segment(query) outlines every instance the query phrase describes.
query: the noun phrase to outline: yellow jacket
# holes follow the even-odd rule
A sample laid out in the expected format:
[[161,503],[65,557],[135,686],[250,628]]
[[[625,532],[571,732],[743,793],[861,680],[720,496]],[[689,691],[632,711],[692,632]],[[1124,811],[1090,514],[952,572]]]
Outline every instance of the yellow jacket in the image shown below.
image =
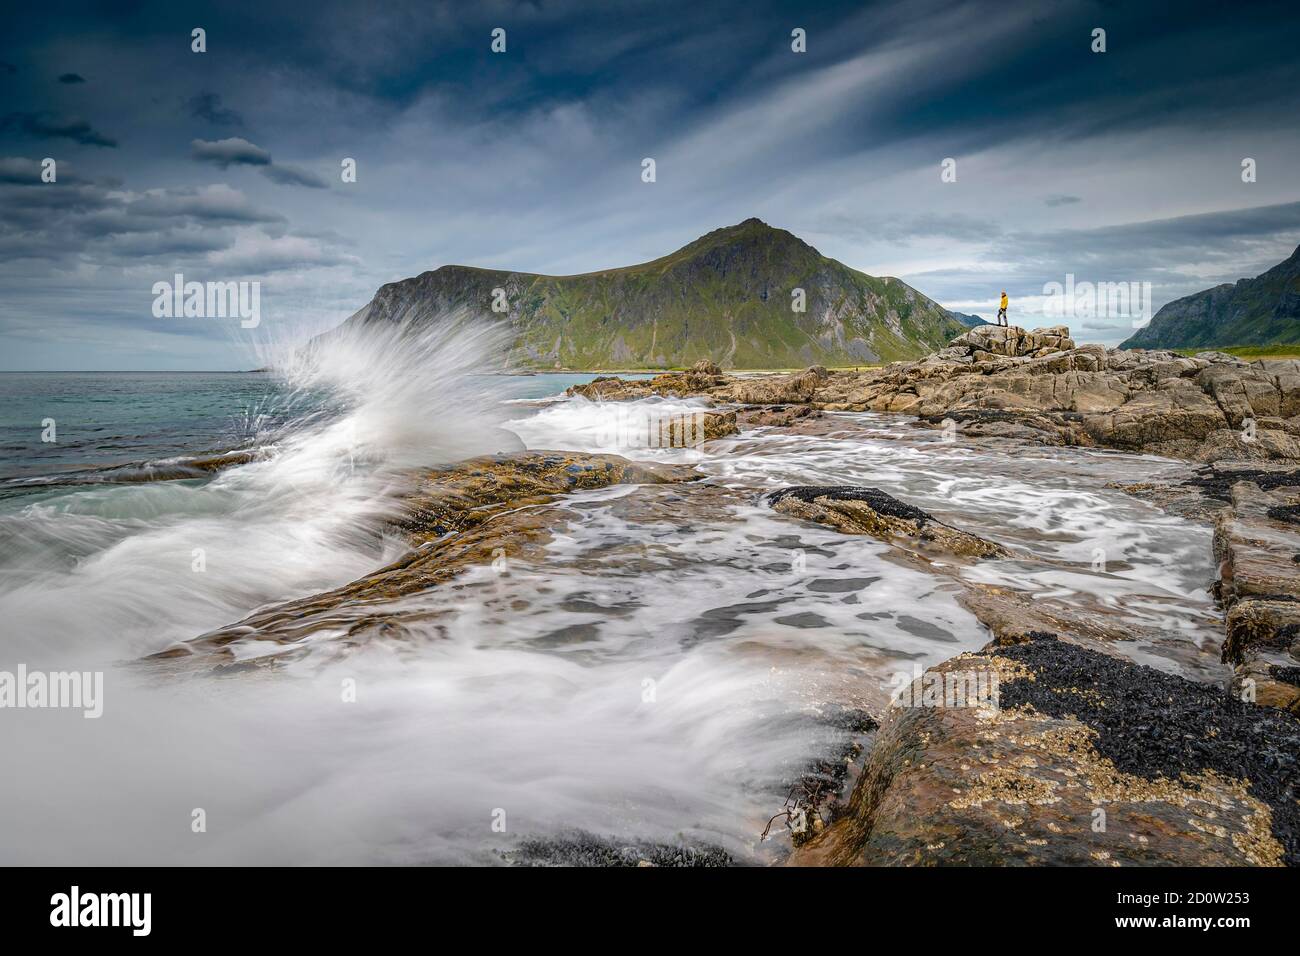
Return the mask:
[[1001,309],[1006,309],[1008,305],[1008,298],[1005,293],[1001,295],[1000,306]]

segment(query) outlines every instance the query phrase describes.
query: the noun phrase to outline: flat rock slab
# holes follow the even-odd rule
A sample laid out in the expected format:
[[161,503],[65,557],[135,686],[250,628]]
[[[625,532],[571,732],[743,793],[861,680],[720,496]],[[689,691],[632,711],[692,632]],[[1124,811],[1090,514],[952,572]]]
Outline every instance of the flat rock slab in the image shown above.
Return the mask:
[[823,417],[823,412],[806,404],[778,405],[753,406],[743,409],[738,413],[737,423],[750,427],[776,427],[789,428],[799,426]]
[[1229,485],[1210,485],[1215,494],[1226,494],[1230,504],[1215,519],[1214,550],[1219,563],[1218,594],[1226,609],[1226,636],[1223,648],[1223,660],[1236,666],[1233,689],[1238,696],[1300,715],[1300,525],[1297,521],[1297,490],[1292,472],[1231,469],[1222,477],[1236,479]]
[[937,706],[918,688],[889,711],[844,815],[790,858],[793,865],[1294,865],[1300,861],[1300,813],[1297,802],[1300,721],[1276,710],[1243,703],[1210,686],[1195,683],[1037,632],[1021,643],[993,643],[977,653],[961,655],[932,669],[916,683],[938,679],[942,686],[973,686],[972,675],[996,675],[996,706],[953,706],[941,695]]
[[856,486],[794,486],[770,493],[766,498],[776,511],[790,516],[823,524],[847,534],[864,534],[889,542],[902,543],[922,551],[940,551],[965,557],[983,558],[1008,556],[1009,552],[1001,546],[943,523],[927,513],[876,488]]
[[414,547],[398,560],[340,588],[263,609],[238,622],[210,632],[151,656],[148,660],[172,662],[178,668],[221,665],[230,661],[229,644],[250,639],[291,645],[323,630],[344,635],[341,646],[360,643],[373,634],[402,636],[409,612],[393,609],[391,602],[449,581],[471,566],[485,566],[502,557],[510,558],[524,552],[538,555],[550,539],[554,516],[549,509],[529,506],[546,505],[569,493],[621,484],[653,484],[697,481],[704,476],[687,466],[629,461],[617,455],[532,451],[479,458],[427,473],[407,500],[404,514],[395,522]]
[[508,509],[549,501],[560,495],[617,484],[659,483],[699,479],[703,477],[688,467],[646,462],[635,462],[617,455],[551,451],[533,451],[476,458],[430,472],[421,478],[415,491],[404,499],[405,513],[395,523],[416,545],[452,532],[467,530]]
[[600,376],[587,383],[570,387],[565,391],[565,395],[582,397],[595,401],[628,401],[652,396],[681,397],[704,394],[711,390],[725,385],[727,381],[719,367],[712,362],[700,361],[688,370],[663,373],[650,379],[625,380],[617,376]]

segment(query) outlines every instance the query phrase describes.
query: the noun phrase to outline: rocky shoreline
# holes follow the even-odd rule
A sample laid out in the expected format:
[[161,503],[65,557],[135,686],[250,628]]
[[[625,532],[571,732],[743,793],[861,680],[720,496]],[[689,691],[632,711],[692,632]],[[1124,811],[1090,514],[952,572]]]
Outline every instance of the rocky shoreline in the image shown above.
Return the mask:
[[1300,862],[1300,837],[1294,787],[1300,726],[1291,716],[1243,702],[1217,689],[1137,665],[1049,632],[1002,636],[980,651],[948,660],[928,673],[946,678],[984,671],[998,675],[999,701],[995,709],[936,704],[892,707],[875,741],[865,772],[859,778],[845,812],[791,857],[792,865],[1062,865],[1293,866]]
[[[147,659],[172,671],[229,671],[279,666],[294,659],[294,645],[307,636],[325,629],[342,629],[346,638],[338,645],[340,654],[376,635],[400,637],[414,612],[394,613],[388,605],[395,599],[447,583],[470,567],[507,563],[522,552],[538,553],[550,539],[555,516],[544,507],[569,493],[620,484],[651,484],[695,481],[703,477],[688,467],[629,461],[619,456],[529,450],[474,459],[421,475],[391,524],[411,548],[396,561],[342,587],[260,610],[240,621],[174,645]],[[251,636],[282,645],[286,651],[241,662],[230,652],[230,645]]]
[[[945,428],[964,436],[1115,449],[1189,460],[1205,467],[1182,487],[1141,486],[1125,489],[1215,523],[1216,595],[1225,610],[1224,662],[1234,668],[1227,687],[1196,683],[1122,659],[1108,646],[1115,636],[1063,608],[1032,606],[1009,593],[968,587],[963,603],[994,633],[992,644],[935,667],[916,683],[971,669],[999,675],[1004,694],[995,710],[948,706],[892,706],[847,804],[828,815],[804,807],[811,822],[797,837],[792,864],[894,864],[1296,865],[1300,860],[1300,735],[1300,362],[1268,360],[1247,363],[1222,353],[1128,352],[1073,342],[1064,326],[1030,331],[989,326],[973,329],[926,359],[857,372],[830,372],[817,366],[791,375],[739,378],[705,361],[688,371],[633,382],[604,378],[568,391],[592,400],[703,396],[719,404],[741,405],[740,422],[793,428],[828,411],[878,411],[915,415],[919,426]],[[902,545],[914,557],[938,550],[964,559],[998,556],[998,545],[976,539],[872,488],[789,488],[768,499],[782,513]]]
[[[1015,864],[1128,865],[1296,865],[1300,860],[1300,432],[1300,362],[1243,362],[1214,352],[1186,358],[1166,352],[1123,352],[1073,343],[1066,329],[975,328],[927,359],[856,372],[830,372],[817,366],[791,375],[732,377],[710,363],[648,379],[599,378],[568,393],[594,401],[703,396],[715,407],[666,430],[670,445],[688,433],[705,442],[750,428],[815,429],[833,412],[866,410],[913,414],[918,426],[987,440],[1121,449],[1202,463],[1196,477],[1180,485],[1126,487],[1179,513],[1213,520],[1218,598],[1225,612],[1224,662],[1233,669],[1221,687],[1164,673],[1119,656],[1114,645],[1128,636],[1068,605],[962,579],[959,568],[1015,555],[873,487],[796,485],[765,499],[778,514],[885,541],[897,559],[947,579],[965,608],[990,630],[990,644],[926,670],[886,711],[869,750],[860,763],[852,753],[812,788],[796,786],[782,813],[792,836],[792,865]],[[517,452],[463,463],[422,476],[393,523],[412,548],[400,560],[342,588],[266,609],[154,656],[150,666],[176,672],[243,670],[292,659],[296,643],[319,629],[345,632],[340,654],[375,635],[399,637],[418,610],[392,611],[387,601],[448,583],[468,569],[544,549],[558,521],[554,505],[568,492],[622,483],[690,482],[703,476],[690,467],[636,463],[616,456],[555,452]],[[714,865],[727,860],[707,848],[619,847],[581,833],[566,844],[530,843],[515,863],[593,862],[614,865]],[[285,654],[238,662],[228,646],[250,636],[284,645]],[[974,705],[944,696],[954,683],[977,692]],[[996,699],[977,693],[992,683]]]
[[822,411],[872,411],[908,414],[934,426],[950,420],[963,435],[1016,438],[1045,444],[1116,448],[1206,463],[1221,461],[1300,461],[1300,360],[1259,360],[1249,363],[1224,353],[1206,352],[1189,358],[1165,351],[1123,351],[1096,345],[1076,345],[1063,325],[1029,332],[1017,327],[981,326],[957,337],[948,347],[922,359],[858,371],[828,371],[818,365],[795,374],[754,377],[730,376],[710,362],[647,380],[599,379],[567,391],[594,400],[621,400],[650,396],[706,396],[720,402],[747,405],[807,405]]
[[690,370],[636,381],[600,377],[567,393],[601,401],[641,398],[703,396],[721,404],[743,405],[739,421],[788,427],[827,411],[875,411],[915,415],[919,424],[968,437],[1021,440],[1038,444],[1110,448],[1187,460],[1208,465],[1192,488],[1141,487],[1130,490],[1161,502],[1178,497],[1184,511],[1217,517],[1215,552],[1220,561],[1219,595],[1229,613],[1223,660],[1236,665],[1239,690],[1300,715],[1300,586],[1300,486],[1300,360],[1242,360],[1216,351],[1185,357],[1166,351],[1121,350],[1076,343],[1064,325],[1027,331],[1017,327],[981,326],[964,333],[945,348],[923,359],[854,372],[810,368],[791,375],[744,378],[726,375],[713,363],[701,362]]

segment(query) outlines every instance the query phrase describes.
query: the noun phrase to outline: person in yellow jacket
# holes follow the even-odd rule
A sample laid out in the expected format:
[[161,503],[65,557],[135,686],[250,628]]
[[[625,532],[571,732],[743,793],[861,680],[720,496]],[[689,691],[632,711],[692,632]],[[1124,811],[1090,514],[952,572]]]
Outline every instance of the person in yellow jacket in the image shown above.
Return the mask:
[[1002,290],[999,309],[997,315],[997,324],[1001,326],[1008,325],[1007,315],[1008,301],[1008,297],[1006,292]]

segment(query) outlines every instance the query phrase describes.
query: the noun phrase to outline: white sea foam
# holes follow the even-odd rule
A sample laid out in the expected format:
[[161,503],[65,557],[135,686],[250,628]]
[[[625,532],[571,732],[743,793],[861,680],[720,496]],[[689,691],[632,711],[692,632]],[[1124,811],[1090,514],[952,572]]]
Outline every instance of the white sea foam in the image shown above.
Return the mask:
[[689,463],[699,462],[703,455],[693,447],[673,447],[670,436],[666,436],[667,423],[677,420],[691,421],[708,407],[707,401],[700,399],[668,399],[655,397],[629,402],[616,401],[602,402],[575,397],[568,400],[547,404],[533,414],[514,418],[506,426],[520,436],[529,448],[558,448],[598,453],[613,453],[642,459]]

